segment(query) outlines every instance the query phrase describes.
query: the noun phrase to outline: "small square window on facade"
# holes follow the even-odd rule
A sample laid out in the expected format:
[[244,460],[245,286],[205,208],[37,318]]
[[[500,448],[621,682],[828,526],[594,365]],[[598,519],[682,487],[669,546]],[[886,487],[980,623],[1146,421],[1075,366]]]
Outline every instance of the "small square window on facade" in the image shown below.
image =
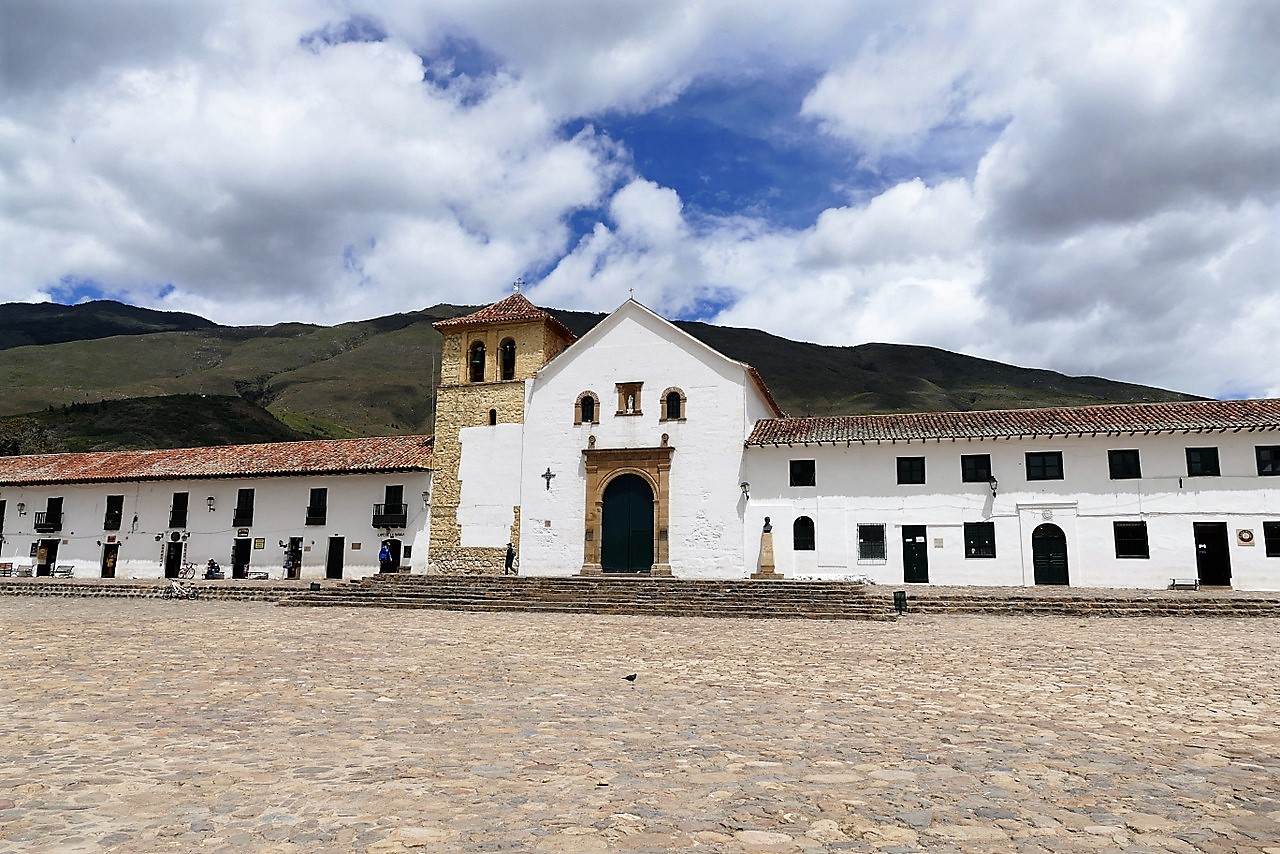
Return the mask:
[[1108,458],[1110,479],[1134,479],[1141,478],[1140,455],[1138,449],[1125,449],[1121,450],[1108,450]]
[[897,457],[897,484],[922,484],[926,483],[925,472],[925,457]]
[[858,561],[882,563],[887,561],[885,524],[859,524],[857,528],[858,536]]
[[1025,455],[1026,463],[1026,475],[1028,480],[1063,480],[1063,464],[1061,452],[1029,452]]
[[1259,476],[1280,476],[1280,446],[1256,446],[1257,471]]
[[1116,558],[1140,558],[1145,559],[1150,558],[1147,529],[1147,525],[1145,521],[1114,521],[1113,526]]
[[790,460],[789,465],[789,485],[793,487],[811,487],[816,486],[816,460],[809,459],[807,460]]
[[964,523],[965,558],[996,558],[994,530],[994,523],[990,522]]
[[991,476],[991,463],[989,454],[969,454],[961,456],[962,476],[962,482],[987,483]]
[[1200,448],[1186,448],[1187,477],[1212,476],[1220,476],[1219,460],[1217,447],[1204,447]]
[[1280,557],[1280,521],[1263,521],[1263,528],[1265,551],[1267,557]]
[[617,415],[642,415],[641,398],[642,382],[617,383],[618,404]]

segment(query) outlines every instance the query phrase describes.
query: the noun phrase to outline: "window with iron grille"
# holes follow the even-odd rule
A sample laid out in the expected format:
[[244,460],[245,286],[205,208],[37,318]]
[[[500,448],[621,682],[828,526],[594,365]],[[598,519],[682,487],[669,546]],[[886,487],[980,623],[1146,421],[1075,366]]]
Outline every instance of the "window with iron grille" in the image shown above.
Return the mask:
[[996,558],[994,530],[994,523],[990,522],[964,523],[965,553],[965,558]]
[[897,457],[897,484],[922,484],[926,483],[925,472],[925,457]]
[[1141,477],[1140,456],[1138,449],[1108,450],[1108,456],[1110,479],[1135,479]]
[[1114,521],[1113,526],[1116,558],[1150,558],[1146,521]]
[[882,524],[859,524],[857,528],[858,536],[858,562],[883,562],[887,561],[886,538],[886,526]]
[[1026,461],[1026,475],[1028,480],[1058,480],[1063,479],[1063,464],[1061,452],[1029,452],[1025,455]]

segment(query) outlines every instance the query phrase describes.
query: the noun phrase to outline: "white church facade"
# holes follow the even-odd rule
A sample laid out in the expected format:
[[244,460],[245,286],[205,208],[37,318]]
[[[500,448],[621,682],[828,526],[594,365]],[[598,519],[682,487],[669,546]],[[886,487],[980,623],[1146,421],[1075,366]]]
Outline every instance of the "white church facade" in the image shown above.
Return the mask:
[[470,315],[435,324],[444,339],[435,439],[417,436],[158,451],[0,458],[0,572],[158,578],[213,557],[236,577],[353,578],[385,570],[440,574],[503,572],[510,542],[522,575],[668,575],[679,578],[746,578],[765,569],[791,579],[869,579],[878,583],[1165,588],[1175,579],[1248,590],[1280,590],[1280,400],[1207,401],[974,412],[787,418],[754,368],[724,356],[631,299],[580,338],[518,293]]

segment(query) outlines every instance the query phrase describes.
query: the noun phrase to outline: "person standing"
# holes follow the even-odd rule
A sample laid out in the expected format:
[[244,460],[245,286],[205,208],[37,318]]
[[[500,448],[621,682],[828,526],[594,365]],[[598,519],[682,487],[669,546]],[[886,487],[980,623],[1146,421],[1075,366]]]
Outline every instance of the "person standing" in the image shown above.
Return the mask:
[[378,557],[379,563],[379,571],[382,573],[387,573],[391,571],[391,553],[388,545],[384,542],[381,547]]
[[504,569],[504,575],[512,575],[517,574],[515,567],[515,563],[516,553],[514,549],[513,544],[508,542],[506,550]]

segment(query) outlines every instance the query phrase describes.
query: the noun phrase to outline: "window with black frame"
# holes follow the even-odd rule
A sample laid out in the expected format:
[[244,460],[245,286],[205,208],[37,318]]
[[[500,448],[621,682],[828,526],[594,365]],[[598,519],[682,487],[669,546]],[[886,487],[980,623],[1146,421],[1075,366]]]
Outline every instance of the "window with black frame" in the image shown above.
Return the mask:
[[1141,558],[1145,559],[1150,557],[1147,527],[1146,521],[1114,521],[1113,530],[1116,557],[1120,559],[1129,558]]
[[989,454],[961,454],[962,482],[988,483],[991,477],[991,462]]
[[886,535],[886,526],[882,524],[859,524],[857,528],[858,540],[858,562],[885,562],[887,558]]
[[964,523],[965,553],[966,559],[973,558],[996,558],[994,530],[994,523],[989,522]]
[[1280,446],[1255,446],[1258,476],[1280,476]]
[[922,484],[926,483],[925,472],[925,457],[897,457],[897,484]]
[[806,460],[789,460],[789,484],[793,487],[812,487],[816,485],[816,460],[810,459]]
[[1137,449],[1108,450],[1109,475],[1111,479],[1136,479],[1141,477],[1140,455]]
[[1213,476],[1220,476],[1219,456],[1217,447],[1185,448],[1187,467],[1187,477]]
[[1063,480],[1063,465],[1062,452],[1029,452],[1025,454],[1026,466],[1026,475],[1028,480]]
[[1263,521],[1263,528],[1265,548],[1266,557],[1280,557],[1280,521]]

